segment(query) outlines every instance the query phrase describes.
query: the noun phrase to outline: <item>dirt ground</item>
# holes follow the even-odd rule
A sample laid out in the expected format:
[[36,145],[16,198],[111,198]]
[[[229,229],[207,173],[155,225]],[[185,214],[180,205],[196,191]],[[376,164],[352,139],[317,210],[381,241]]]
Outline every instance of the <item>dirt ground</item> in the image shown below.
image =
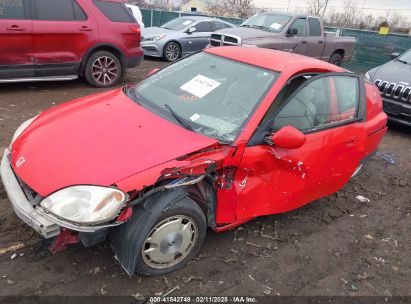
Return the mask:
[[[135,276],[131,278],[120,268],[107,244],[86,249],[79,245],[73,245],[67,250],[52,256],[39,255],[35,250],[41,240],[36,233],[18,219],[13,211],[0,183],[0,249],[22,243],[24,248],[0,254],[0,295],[138,295],[150,296],[159,295],[177,287],[171,295],[278,295],[341,296],[348,295],[411,296],[411,129],[392,125],[380,148],[381,152],[392,154],[396,162],[394,166],[378,156],[371,159],[364,171],[336,194],[314,202],[298,210],[285,214],[259,218],[232,231],[219,234],[209,231],[199,255],[183,269],[163,277],[151,278]],[[92,88],[80,81],[66,82],[0,85],[0,147],[7,147],[14,131],[20,123],[45,109],[80,96],[84,96],[101,90]],[[141,80],[152,68],[164,65],[162,61],[146,60],[141,66],[128,72],[124,82],[135,82]],[[356,199],[357,194],[371,199],[369,203],[363,203]]]

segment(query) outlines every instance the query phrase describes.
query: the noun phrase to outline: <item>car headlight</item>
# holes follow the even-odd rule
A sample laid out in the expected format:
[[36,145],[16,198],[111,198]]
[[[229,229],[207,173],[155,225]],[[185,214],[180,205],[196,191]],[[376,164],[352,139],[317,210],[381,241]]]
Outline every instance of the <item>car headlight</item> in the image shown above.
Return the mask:
[[36,119],[38,115],[24,122],[18,127],[13,136],[11,142],[10,146],[14,143],[16,139],[20,136],[29,125]]
[[162,35],[158,35],[150,37],[144,38],[143,42],[154,41],[162,40],[162,39],[166,38],[166,35],[164,34]]
[[371,78],[369,72],[366,72],[364,76],[366,78],[364,79],[371,80]]
[[48,213],[50,213],[62,219],[75,223],[89,225],[97,224],[109,221],[113,219],[117,216],[127,200],[127,195],[120,190],[108,187],[79,185],[81,186],[73,186],[58,191],[52,194],[41,201],[40,206]]

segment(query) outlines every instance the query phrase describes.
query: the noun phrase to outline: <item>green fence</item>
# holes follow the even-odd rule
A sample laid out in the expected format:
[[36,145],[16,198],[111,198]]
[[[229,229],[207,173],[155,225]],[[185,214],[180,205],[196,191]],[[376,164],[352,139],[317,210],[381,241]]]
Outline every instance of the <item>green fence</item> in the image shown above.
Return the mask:
[[[390,54],[394,52],[402,53],[411,47],[411,37],[407,35],[396,34],[380,35],[378,32],[352,29],[341,29],[340,36],[346,36],[355,37],[357,42],[352,59],[348,62],[344,63],[343,66],[348,69],[357,72],[365,72],[390,60]],[[327,31],[336,31],[336,28],[325,27]]]
[[[355,37],[357,42],[351,61],[344,63],[343,66],[348,69],[360,73],[365,72],[390,60],[390,54],[394,52],[403,52],[411,47],[411,37],[406,35],[397,34],[381,35],[378,32],[352,29],[340,29],[340,36],[346,36]],[[145,26],[159,26],[178,17],[192,15],[189,13],[175,12],[156,10],[141,9]],[[237,18],[217,17],[223,20],[239,25],[244,21]],[[338,28],[326,27],[325,30],[331,32],[336,32]]]

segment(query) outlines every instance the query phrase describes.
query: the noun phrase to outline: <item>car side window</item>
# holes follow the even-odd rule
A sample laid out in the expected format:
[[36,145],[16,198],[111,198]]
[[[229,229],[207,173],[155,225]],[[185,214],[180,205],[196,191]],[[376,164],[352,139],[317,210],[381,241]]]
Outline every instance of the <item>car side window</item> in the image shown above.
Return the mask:
[[230,27],[228,24],[222,22],[214,21],[212,23],[212,31],[215,31],[223,29]]
[[273,131],[275,132],[288,124],[302,131],[308,131],[322,127],[327,125],[351,120],[357,117],[358,113],[359,99],[359,81],[357,77],[343,76],[327,76],[312,81],[305,86],[294,96],[288,102],[277,114],[274,118]]
[[24,2],[23,0],[0,0],[0,19],[14,19],[21,20],[25,19]]
[[93,0],[94,5],[109,19],[114,22],[135,23],[136,21],[132,14],[127,8],[124,3],[120,2],[103,1],[99,0]]
[[211,22],[205,21],[203,21],[198,23],[194,26],[196,29],[195,33],[196,32],[211,32],[213,31],[211,27]]
[[304,18],[298,18],[300,19],[296,19],[291,26],[290,29],[296,29],[297,31],[296,37],[297,36],[306,36],[307,31],[306,30],[306,19]]
[[36,0],[36,11],[38,20],[59,21],[67,21],[86,20],[87,18],[85,14],[76,1],[72,0]]
[[321,26],[320,21],[316,18],[310,18],[309,16],[308,20],[309,26],[309,36],[321,36]]

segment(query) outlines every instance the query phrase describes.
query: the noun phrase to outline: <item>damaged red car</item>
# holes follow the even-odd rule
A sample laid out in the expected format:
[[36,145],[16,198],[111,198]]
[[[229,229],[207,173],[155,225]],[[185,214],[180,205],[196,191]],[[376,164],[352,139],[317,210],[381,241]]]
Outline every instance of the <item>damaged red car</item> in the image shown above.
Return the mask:
[[375,152],[386,131],[387,118],[382,109],[381,97],[377,88],[360,77],[334,65],[299,55],[259,48],[223,47],[205,50],[152,73],[141,83],[75,100],[55,107],[22,124],[16,132],[2,159],[1,177],[16,214],[45,238],[55,238],[51,250],[58,251],[75,242],[90,246],[108,239],[117,259],[128,274],[160,275],[176,270],[188,262],[200,249],[208,227],[218,232],[232,228],[259,216],[286,212],[333,193],[343,187],[360,169],[365,160]]

